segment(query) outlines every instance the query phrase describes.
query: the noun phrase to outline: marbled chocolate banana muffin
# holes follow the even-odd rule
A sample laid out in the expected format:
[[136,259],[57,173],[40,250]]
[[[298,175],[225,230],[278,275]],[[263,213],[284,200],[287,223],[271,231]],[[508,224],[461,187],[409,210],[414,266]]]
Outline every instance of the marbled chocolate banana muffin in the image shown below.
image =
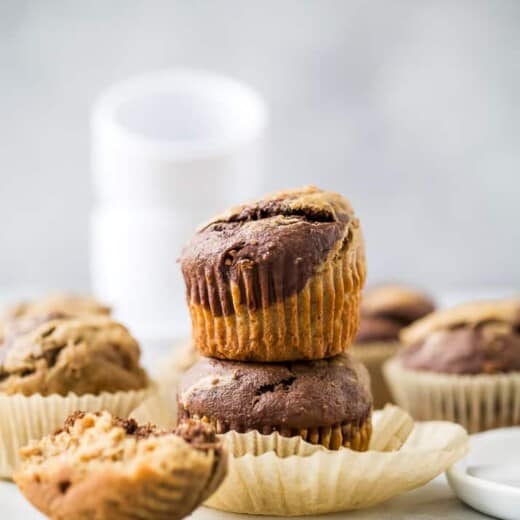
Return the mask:
[[202,355],[234,360],[272,362],[305,359],[319,359],[334,356],[348,348],[358,330],[360,296],[365,278],[364,246],[359,221],[348,201],[338,194],[309,187],[278,193],[258,201],[233,208],[223,215],[212,220],[198,231],[181,254],[181,265],[187,289],[187,298],[192,320],[194,343]]
[[277,430],[282,436],[300,436],[310,443],[319,444],[334,450],[343,446],[360,451],[367,450],[371,432],[371,419],[372,401],[369,390],[369,378],[365,368],[347,354],[319,361],[274,363],[269,364],[237,362],[203,358],[183,375],[179,389],[178,402],[179,421],[198,419],[214,424],[219,434],[232,430],[242,433],[253,430],[267,435]]
[[43,318],[53,314],[75,316],[92,315],[98,315],[107,316],[111,314],[111,308],[91,297],[69,294],[51,294],[43,297],[30,300],[26,300],[7,306],[0,314],[0,346],[3,341],[7,333],[10,326],[15,322],[22,319],[33,318]]
[[416,419],[423,420],[443,419],[458,422],[472,432],[493,428],[520,425],[520,299],[472,302],[430,314],[402,331],[401,338],[403,346],[396,357],[385,365],[385,374],[398,404],[409,411]]
[[433,311],[435,307],[433,300],[421,291],[410,287],[399,285],[379,285],[364,292],[361,305],[361,323],[351,353],[366,366],[370,374],[375,409],[383,408],[385,404],[393,401],[390,391],[383,376],[382,367],[385,362],[397,353],[399,346],[399,335],[402,329]]
[[37,508],[49,517],[64,520],[86,518],[101,520],[151,519],[178,520],[188,515],[216,490],[226,474],[227,458],[219,441],[210,427],[201,423],[185,423],[175,431],[162,431],[152,425],[138,425],[134,420],[115,417],[106,412],[98,413],[77,412],[69,417],[61,430],[38,441],[33,441],[21,451],[23,462],[14,479],[24,496]]
[[57,313],[15,320],[7,329],[4,341],[0,348],[0,394],[12,395],[21,394],[28,396],[35,394],[46,396],[53,394],[66,395],[73,392],[78,395],[143,389],[147,386],[148,380],[145,372],[139,363],[140,353],[139,345],[124,326],[107,317],[91,315],[75,317]]

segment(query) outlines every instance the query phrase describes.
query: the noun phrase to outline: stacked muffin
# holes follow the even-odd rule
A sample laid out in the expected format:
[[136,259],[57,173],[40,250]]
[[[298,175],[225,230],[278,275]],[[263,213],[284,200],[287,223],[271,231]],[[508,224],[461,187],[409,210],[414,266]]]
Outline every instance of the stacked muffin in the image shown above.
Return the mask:
[[470,302],[452,308],[439,310],[419,320],[400,333],[402,346],[396,356],[385,364],[384,371],[387,381],[398,404],[419,420],[448,420],[461,424],[471,433],[489,429],[520,425],[520,298]]
[[370,375],[372,392],[375,409],[383,408],[387,403],[392,402],[392,397],[383,375],[382,368],[385,362],[396,354],[400,346],[399,335],[402,329],[435,310],[435,304],[429,296],[413,288],[399,285],[380,285],[364,292],[361,308],[361,324],[355,342],[352,348],[352,354],[366,366]]
[[365,278],[364,247],[359,223],[349,203],[339,195],[310,187],[279,193],[253,203],[239,206],[212,220],[198,231],[184,250],[181,259],[193,329],[193,342],[203,358],[185,373],[180,385],[178,401],[180,420],[201,419],[213,423],[220,434],[231,430],[242,432],[253,430],[266,434],[276,431],[285,436],[299,435],[309,442],[335,449],[344,446],[359,450],[366,450],[370,439],[372,402],[366,368],[345,353],[358,331],[360,297]]

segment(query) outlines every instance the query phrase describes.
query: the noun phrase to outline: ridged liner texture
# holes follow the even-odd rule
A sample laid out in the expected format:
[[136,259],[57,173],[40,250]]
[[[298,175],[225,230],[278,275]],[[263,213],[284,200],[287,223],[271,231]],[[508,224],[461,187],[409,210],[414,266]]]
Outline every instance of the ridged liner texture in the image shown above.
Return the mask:
[[[278,427],[274,426],[269,429],[276,431],[283,437],[300,437],[305,441],[314,445],[320,445],[331,450],[337,450],[342,447],[351,449],[357,451],[367,451],[369,445],[372,432],[371,416],[360,426],[349,424],[338,425],[333,427],[328,426],[324,427],[298,430],[299,429],[290,429],[282,426]],[[200,417],[193,415],[190,418],[208,423],[214,427],[218,434],[224,434],[228,432],[222,428],[220,421],[206,417]]]
[[399,342],[381,342],[370,342],[359,344],[354,343],[349,351],[351,355],[364,364],[368,371],[370,376],[371,388],[374,405],[374,409],[378,409],[383,408],[386,404],[394,402],[391,392],[385,379],[383,373],[383,366],[385,362],[395,356],[400,346]]
[[461,424],[471,433],[497,428],[520,425],[520,372],[490,375],[455,375],[405,369],[397,358],[387,362],[384,367],[384,374],[397,404],[406,410],[417,420],[447,420]]
[[232,431],[223,435],[231,452],[228,478],[205,505],[220,510],[237,513],[287,516],[314,515],[369,507],[409,490],[423,485],[441,473],[467,453],[468,436],[460,425],[445,422],[417,423],[410,435],[411,421],[397,407],[389,407],[383,412],[375,412],[373,436],[369,452],[358,452],[343,448],[337,451],[327,450],[323,447],[310,445],[299,438],[284,438],[276,433],[266,436],[253,431],[243,435]]
[[[216,316],[208,309],[202,305],[189,301],[194,343],[201,354],[210,357],[243,361],[275,362],[280,361],[321,359],[336,355],[346,350],[353,341],[359,326],[359,313],[361,293],[366,277],[366,268],[363,241],[359,227],[352,227],[349,241],[341,251],[330,256],[321,267],[309,280],[301,291],[279,302],[253,310],[249,309],[242,301],[240,287],[231,281],[231,294],[235,313],[228,316]],[[217,272],[202,272],[190,284],[206,284],[199,291],[208,293],[216,284]],[[244,269],[242,273],[244,286],[251,289],[258,274],[254,269]],[[283,273],[272,273],[262,272],[262,276],[276,276],[278,283],[284,278]],[[262,294],[261,301],[269,301],[268,295]]]
[[10,395],[0,394],[0,478],[10,478],[20,462],[18,451],[31,440],[38,439],[52,433],[60,427],[68,416],[77,410],[88,411],[96,411],[105,410],[120,417],[126,417],[138,406],[157,392],[154,386],[145,389],[133,391],[124,391],[113,393],[102,393],[98,395],[87,394],[79,396],[71,393],[67,396],[53,395],[43,397],[37,394],[28,397],[20,394]]

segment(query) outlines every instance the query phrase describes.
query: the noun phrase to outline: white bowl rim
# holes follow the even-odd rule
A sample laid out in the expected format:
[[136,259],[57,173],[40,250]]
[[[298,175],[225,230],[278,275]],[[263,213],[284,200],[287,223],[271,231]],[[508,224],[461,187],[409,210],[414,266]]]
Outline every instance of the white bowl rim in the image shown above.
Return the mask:
[[[464,458],[455,463],[452,467],[447,470],[447,477],[456,481],[466,483],[479,490],[492,491],[499,493],[505,493],[520,498],[520,488],[484,479],[479,478],[469,474],[461,469],[461,468],[467,460],[469,455],[466,455]],[[515,430],[520,436],[520,427],[511,427],[507,428],[500,428],[474,434],[470,435],[470,444],[472,439],[478,439],[483,437],[506,433],[510,434]]]

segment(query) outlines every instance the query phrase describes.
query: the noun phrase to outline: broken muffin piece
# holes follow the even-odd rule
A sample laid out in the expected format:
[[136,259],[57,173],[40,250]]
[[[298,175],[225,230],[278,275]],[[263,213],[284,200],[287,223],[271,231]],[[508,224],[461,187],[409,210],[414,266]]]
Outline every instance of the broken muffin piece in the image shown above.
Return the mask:
[[105,412],[93,413],[77,412],[67,418],[61,430],[38,441],[34,441],[21,450],[22,466],[13,477],[24,496],[37,508],[49,517],[64,520],[83,518],[92,518],[97,520],[152,519],[176,520],[187,516],[216,490],[226,475],[227,457],[212,428],[199,422],[191,421],[172,431],[163,431],[152,425],[139,425],[132,419],[122,419]]

